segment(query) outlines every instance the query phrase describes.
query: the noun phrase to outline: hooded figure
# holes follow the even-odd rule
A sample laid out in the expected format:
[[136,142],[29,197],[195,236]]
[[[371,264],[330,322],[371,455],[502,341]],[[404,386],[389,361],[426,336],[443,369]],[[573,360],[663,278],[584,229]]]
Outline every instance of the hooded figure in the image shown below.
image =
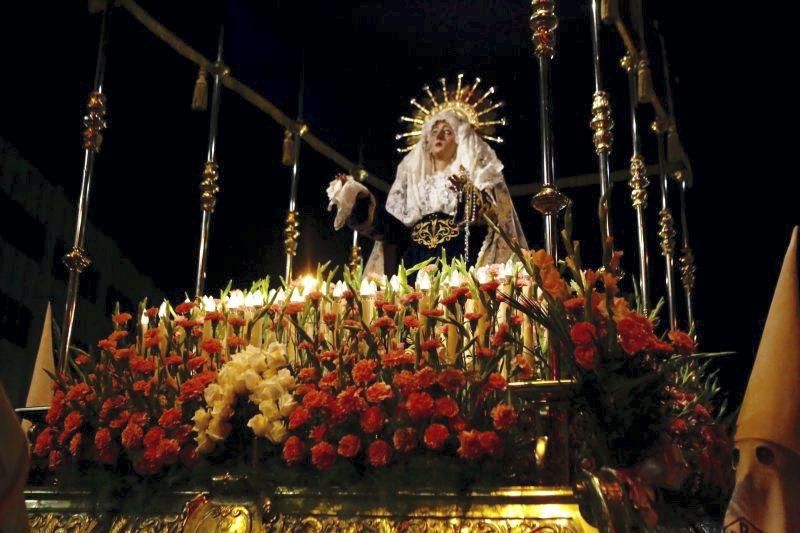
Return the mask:
[[440,257],[443,248],[449,258],[458,257],[478,266],[505,262],[512,253],[501,236],[485,226],[482,216],[486,214],[510,237],[518,240],[523,247],[528,246],[502,174],[503,164],[479,132],[482,123],[477,119],[480,115],[469,101],[472,95],[460,90],[448,93],[448,98],[414,121],[422,126],[418,132],[418,138],[398,166],[396,176],[386,201],[385,210],[376,208],[375,197],[362,185],[347,175],[334,180],[328,188],[329,208],[336,204],[338,211],[334,225],[338,230],[346,222],[351,228],[377,241],[365,270],[381,273],[392,272],[400,258],[408,266],[432,257]]
[[737,423],[735,438],[736,484],[724,521],[723,532],[728,533],[750,532],[779,533],[800,531],[800,288],[798,284],[797,229],[795,227],[782,267]]

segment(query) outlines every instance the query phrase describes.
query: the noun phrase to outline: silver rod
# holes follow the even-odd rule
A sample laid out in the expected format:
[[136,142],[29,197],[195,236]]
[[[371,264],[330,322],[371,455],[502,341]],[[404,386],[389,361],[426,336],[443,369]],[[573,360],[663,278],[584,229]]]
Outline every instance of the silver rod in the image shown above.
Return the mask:
[[684,179],[680,181],[681,218],[682,247],[681,266],[682,283],[684,290],[688,325],[687,329],[696,336],[696,325],[693,308],[693,292],[695,277],[695,272],[694,257],[689,242],[687,218],[686,183]]
[[214,69],[207,156],[203,174],[201,201],[202,213],[201,230],[196,278],[195,293],[196,298],[202,297],[205,291],[211,222],[216,200],[218,173],[218,168],[216,164],[216,143],[218,132],[218,122],[221,93],[221,81],[223,65],[223,53],[224,27],[220,27],[218,40],[217,58]]
[[677,315],[675,302],[674,257],[674,240],[675,234],[673,222],[668,200],[668,174],[665,167],[665,149],[666,135],[665,131],[660,131],[657,135],[658,160],[661,173],[659,181],[661,197],[661,211],[659,215],[659,235],[661,239],[661,248],[664,261],[669,323],[669,330],[677,330]]
[[645,211],[647,203],[647,187],[649,182],[644,173],[644,163],[641,153],[641,142],[637,117],[638,106],[636,72],[635,62],[631,59],[627,69],[628,78],[633,152],[631,160],[631,177],[629,184],[632,189],[631,195],[634,208],[636,212],[639,271],[639,282],[641,305],[643,314],[648,314],[650,310],[649,263],[647,248]]
[[[289,209],[289,216],[291,219],[294,212],[294,220],[299,221],[299,217],[296,211],[300,149],[302,134],[306,131],[302,123],[303,119],[303,100],[305,71],[304,50],[301,59],[301,67],[300,84],[298,96],[298,117],[297,122],[299,129],[293,132],[292,169],[290,186]],[[287,219],[286,238],[286,269],[285,271],[287,283],[291,281],[293,268],[293,257],[296,252],[296,242],[297,232],[289,227],[289,222]]]
[[611,209],[611,192],[612,186],[609,156],[612,148],[613,138],[611,132],[613,124],[608,96],[603,90],[599,37],[600,25],[599,4],[598,0],[591,0],[591,29],[595,91],[593,98],[593,115],[591,124],[594,130],[595,150],[598,156],[598,163],[600,182],[600,197],[598,203],[598,212],[601,218],[600,224],[604,266],[608,266],[607,262],[611,259],[613,240]]
[[107,6],[103,11],[94,77],[93,90],[90,96],[84,131],[84,158],[79,199],[77,209],[77,217],[72,250],[64,256],[63,261],[69,270],[69,274],[61,339],[58,351],[59,372],[69,373],[69,349],[73,333],[79,286],[79,274],[92,263],[84,249],[90,193],[96,154],[99,150],[105,125],[105,102],[103,94],[103,88],[108,38],[108,26],[111,7]]
[[[542,55],[538,55],[539,73],[540,115],[540,130],[542,157],[542,173],[544,186],[554,186],[554,162],[552,146],[552,110],[551,105],[552,101],[551,92],[551,59]],[[544,231],[545,249],[556,261],[558,256],[557,214],[547,213],[544,217]]]

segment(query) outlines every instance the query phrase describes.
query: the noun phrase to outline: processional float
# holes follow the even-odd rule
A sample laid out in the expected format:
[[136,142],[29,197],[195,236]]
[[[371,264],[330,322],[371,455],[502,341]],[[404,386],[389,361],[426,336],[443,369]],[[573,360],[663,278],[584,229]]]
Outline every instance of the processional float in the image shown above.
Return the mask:
[[[641,106],[647,103],[654,111],[655,119],[650,129],[656,134],[660,207],[657,233],[665,267],[665,294],[668,310],[668,330],[684,322],[694,333],[693,294],[695,265],[688,237],[686,197],[692,174],[677,137],[665,51],[662,38],[663,81],[669,101],[666,110],[657,96],[649,66],[641,7],[633,20],[637,39],[621,17],[617,3],[611,0],[591,0],[589,8],[594,78],[591,111],[588,121],[598,165],[598,174],[593,178],[600,188],[598,207],[603,271],[615,271],[613,220],[631,215],[611,206],[612,173],[610,160],[613,143],[612,97],[607,90],[601,66],[601,21],[614,28],[627,50],[620,63],[627,78],[632,140],[628,186],[636,225],[637,265],[635,280],[641,312],[652,312],[646,217],[649,181],[642,147]],[[566,423],[572,380],[559,369],[557,358],[551,359],[548,372],[532,382],[511,384],[512,393],[550,415],[552,436],[535,441],[536,461],[551,460],[561,462],[546,481],[552,487],[474,492],[472,498],[478,509],[473,517],[459,517],[468,529],[510,518],[519,519],[532,527],[553,527],[560,531],[592,531],[578,507],[580,502],[595,526],[605,531],[617,531],[628,519],[621,500],[623,482],[607,470],[573,480],[566,459]],[[285,130],[284,163],[291,167],[290,194],[284,232],[287,282],[293,280],[293,261],[299,236],[300,215],[297,209],[301,141],[327,157],[360,180],[386,193],[389,185],[339,153],[312,134],[303,117],[302,81],[296,122],[235,77],[223,60],[223,34],[220,30],[216,60],[208,60],[152,18],[134,0],[118,0],[117,4],[180,54],[199,66],[192,107],[206,109],[207,75],[213,76],[208,145],[200,186],[202,216],[194,297],[199,301],[205,293],[206,270],[210,251],[211,220],[217,200],[219,173],[216,148],[222,86],[228,88],[271,117]],[[557,186],[552,128],[551,68],[556,51],[558,20],[555,0],[532,0],[530,24],[538,72],[541,166],[541,184],[530,203],[543,217],[545,251],[556,260],[559,256],[558,218],[571,202]],[[103,9],[94,85],[88,101],[83,134],[84,163],[73,248],[63,258],[70,273],[58,363],[61,373],[72,373],[70,342],[75,317],[80,273],[91,264],[86,252],[85,231],[92,176],[106,125],[103,87],[110,8]],[[325,495],[279,490],[260,503],[222,504],[205,508],[207,524],[220,519],[221,513],[241,518],[257,532],[263,525],[255,518],[275,511],[270,506],[308,510],[305,524],[314,529],[344,524],[336,518],[319,518],[325,503]],[[675,292],[676,231],[668,197],[674,181],[678,184],[680,196],[681,237],[680,276],[684,291],[685,319],[681,319]],[[411,492],[399,498],[406,505],[437,505],[440,518],[460,504],[452,495],[426,496]],[[356,272],[361,261],[358,234],[354,232],[351,253],[351,269]],[[366,526],[368,508],[351,502],[344,506]],[[522,505],[523,516],[502,516],[513,505]],[[227,487],[236,485],[237,480],[221,478],[218,483]],[[386,519],[382,524],[391,528],[401,523]],[[37,518],[55,523],[60,519],[42,515]],[[458,76],[458,92],[462,91],[462,76]],[[395,511],[381,507],[388,517]],[[435,101],[429,87],[423,89]],[[497,515],[497,505],[506,510]]]

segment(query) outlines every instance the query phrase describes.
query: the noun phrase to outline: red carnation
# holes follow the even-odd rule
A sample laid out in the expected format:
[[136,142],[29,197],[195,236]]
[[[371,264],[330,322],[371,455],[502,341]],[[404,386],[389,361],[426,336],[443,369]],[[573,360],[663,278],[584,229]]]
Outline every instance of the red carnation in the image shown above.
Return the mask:
[[406,409],[413,420],[421,420],[430,418],[434,412],[434,400],[428,393],[422,392],[415,392],[410,394],[406,403]]
[[172,431],[172,437],[176,439],[181,446],[183,446],[191,440],[192,436],[193,428],[191,424],[183,424],[178,427]]
[[418,371],[414,376],[415,381],[417,385],[420,389],[425,389],[430,387],[437,382],[437,377],[436,373],[433,368],[429,367],[425,367]]
[[246,322],[245,318],[234,316],[233,316],[228,319],[228,323],[233,327],[236,328],[243,327]]
[[367,452],[369,463],[374,467],[380,467],[385,466],[390,462],[392,455],[392,448],[388,443],[382,440],[373,441],[368,448]]
[[577,364],[586,370],[591,370],[596,369],[598,352],[596,346],[590,344],[586,345],[580,345],[575,348],[574,355]]
[[486,293],[491,297],[495,297],[494,296],[500,284],[497,280],[491,280],[487,282],[480,285],[480,290]]
[[327,424],[320,424],[311,428],[309,432],[309,436],[310,440],[317,442],[322,440],[327,432],[328,428]]
[[360,412],[366,409],[367,405],[360,393],[361,389],[351,386],[339,393],[336,399],[335,405],[339,407],[344,414],[350,414],[356,412]]
[[597,337],[597,330],[595,326],[588,322],[578,322],[571,327],[570,334],[572,341],[577,345],[584,345],[592,343]]
[[67,392],[65,396],[65,400],[70,401],[85,401],[88,396],[92,394],[92,389],[88,384],[84,383],[78,383],[70,388]]
[[310,414],[305,408],[301,406],[296,406],[291,412],[289,416],[289,420],[288,429],[293,430],[298,428],[305,424],[310,418]]
[[399,452],[406,453],[412,451],[417,445],[417,431],[413,428],[406,427],[395,430],[392,440],[395,450],[396,448]]
[[192,372],[210,363],[210,361],[207,357],[201,356],[196,356],[188,359],[186,366],[187,370]]
[[497,433],[493,431],[485,431],[479,433],[478,439],[483,450],[486,453],[492,457],[498,457],[502,455],[503,449],[503,445],[502,441]]
[[200,348],[204,351],[211,354],[217,353],[221,351],[223,347],[221,342],[214,338],[210,338],[205,340],[200,344]]
[[617,322],[617,330],[621,347],[629,355],[633,355],[650,347],[652,342],[656,340],[653,331],[653,325],[648,319],[635,313],[631,313],[626,316]]
[[406,364],[410,364],[414,362],[414,354],[405,350],[403,347],[392,350],[382,356],[382,362],[385,367],[394,368]]
[[506,431],[512,427],[518,421],[518,415],[512,406],[505,404],[498,404],[491,412],[494,427],[501,431]]
[[360,450],[361,442],[358,436],[349,433],[340,439],[337,452],[341,456],[347,458],[352,458],[356,456]]
[[283,312],[289,316],[293,316],[303,311],[305,305],[301,302],[293,302],[286,305]]
[[498,327],[495,333],[491,339],[491,344],[494,346],[500,346],[509,340],[508,337],[508,325],[505,323],[501,323]]
[[493,373],[488,376],[486,384],[487,388],[491,391],[503,391],[506,387],[506,382],[505,378],[501,375],[497,373]]
[[55,471],[63,464],[64,458],[63,453],[57,450],[53,450],[49,452],[48,462],[48,466],[51,471]]
[[360,426],[365,433],[377,433],[383,426],[385,422],[385,414],[381,408],[377,406],[372,406],[363,411],[360,417]]
[[419,321],[418,317],[413,315],[406,315],[403,319],[403,324],[408,328],[418,328],[420,324]]
[[317,469],[321,471],[329,469],[334,463],[336,456],[336,450],[330,443],[323,441],[318,443],[311,448],[311,459],[312,463]]
[[284,460],[289,466],[293,466],[299,464],[305,456],[306,450],[305,445],[299,437],[295,436],[291,436],[285,441],[282,452],[282,456]]
[[194,307],[194,302],[183,302],[175,307],[175,311],[177,314],[184,315],[190,312]]
[[407,370],[404,370],[394,376],[393,381],[393,385],[398,388],[401,392],[406,397],[413,392],[420,390],[412,372]]
[[144,436],[143,443],[146,448],[152,448],[157,447],[159,443],[165,436],[165,432],[163,428],[155,426],[148,430]]
[[179,425],[182,419],[182,414],[180,408],[171,408],[164,411],[160,418],[158,422],[161,427],[168,430],[174,428]]
[[142,427],[135,424],[129,423],[123,431],[121,437],[121,441],[123,446],[128,449],[138,448],[141,445],[144,434]]
[[370,359],[366,360],[362,360],[355,364],[352,371],[352,375],[353,379],[356,384],[365,384],[370,382],[376,378],[374,371],[377,366],[377,361]]
[[159,462],[163,464],[172,464],[177,461],[181,450],[178,441],[175,439],[162,439],[157,446],[157,454]]
[[101,428],[95,433],[94,443],[97,453],[96,457],[98,462],[102,464],[107,464],[112,465],[116,463],[119,455],[119,449],[116,443],[112,441],[110,431],[106,428]]
[[205,321],[217,322],[223,319],[224,317],[222,313],[217,311],[211,311],[206,313],[203,317]]
[[113,322],[120,325],[124,325],[125,324],[132,319],[132,315],[129,313],[123,312],[117,314],[112,317]]
[[312,382],[317,380],[317,371],[316,367],[305,367],[300,369],[298,373],[298,379],[303,382]]
[[437,308],[431,308],[427,309],[422,309],[419,313],[428,318],[442,317],[444,314],[444,310]]
[[420,350],[427,351],[434,350],[440,346],[442,346],[438,338],[433,338],[422,341],[420,344]]
[[325,391],[313,390],[308,392],[307,392],[303,398],[302,405],[309,410],[322,409],[320,408],[330,407],[333,402],[333,397]]
[[340,384],[339,375],[338,370],[336,371],[329,372],[319,380],[319,388],[325,390],[334,390],[338,388]]
[[696,345],[693,339],[687,333],[677,330],[673,330],[668,333],[668,337],[672,342],[675,349],[682,355],[691,355],[696,350]]
[[466,460],[473,460],[481,456],[484,452],[484,448],[480,441],[480,432],[476,430],[471,430],[469,431],[463,431],[459,433],[458,437],[460,445],[457,451],[458,456]]
[[49,454],[53,447],[56,431],[53,427],[46,427],[36,438],[33,451],[34,456],[43,457]]
[[71,434],[75,432],[80,428],[83,423],[83,416],[77,411],[71,411],[66,417],[64,421],[64,433]]
[[386,330],[395,328],[395,324],[392,318],[387,316],[383,316],[374,320],[371,325],[372,331],[376,331],[380,329]]
[[428,426],[425,431],[423,440],[426,446],[431,449],[436,450],[442,449],[446,440],[449,436],[449,432],[446,426],[436,423],[435,423]]
[[440,417],[451,418],[455,417],[459,412],[459,406],[451,397],[443,397],[435,400],[435,415]]
[[438,379],[439,384],[446,392],[456,392],[465,386],[466,382],[466,378],[461,370],[454,368],[447,368],[440,373]]
[[371,385],[366,391],[365,395],[368,402],[373,403],[379,403],[384,400],[391,399],[393,395],[392,387],[387,384],[382,382],[378,382]]

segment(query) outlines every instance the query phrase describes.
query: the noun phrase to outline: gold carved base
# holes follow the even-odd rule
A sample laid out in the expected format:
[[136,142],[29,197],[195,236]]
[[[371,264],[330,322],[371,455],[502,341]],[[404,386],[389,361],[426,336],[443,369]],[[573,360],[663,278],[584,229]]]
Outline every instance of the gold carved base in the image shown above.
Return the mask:
[[[110,531],[115,533],[141,531],[154,532],[226,532],[235,533],[288,532],[454,532],[502,532],[585,533],[597,531],[581,515],[575,495],[569,488],[510,487],[463,493],[432,490],[413,490],[380,494],[357,491],[322,492],[304,489],[279,488],[254,498],[252,494],[244,494],[239,498],[229,494],[219,498],[200,493],[174,493],[174,502],[152,502],[157,514],[146,515],[106,512],[101,511],[88,493],[58,493],[55,489],[28,491],[27,500],[33,531],[65,531],[71,533]],[[148,504],[138,509],[152,509]]]

